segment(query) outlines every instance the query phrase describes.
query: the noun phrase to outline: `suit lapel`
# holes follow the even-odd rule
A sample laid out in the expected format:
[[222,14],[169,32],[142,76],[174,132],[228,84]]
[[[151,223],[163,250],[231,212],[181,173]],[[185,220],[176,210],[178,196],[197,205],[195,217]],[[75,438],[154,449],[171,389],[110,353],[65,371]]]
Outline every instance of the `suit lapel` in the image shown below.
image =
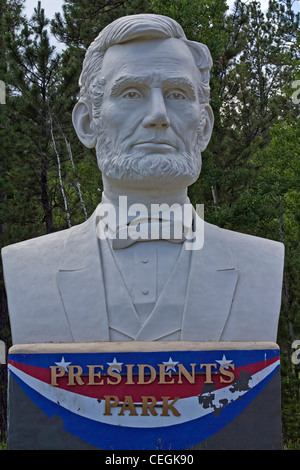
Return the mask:
[[187,288],[186,302],[183,317],[183,322],[181,339],[187,341],[220,341],[227,320],[229,315],[238,278],[238,273],[229,243],[226,239],[224,232],[219,228],[210,224],[205,223],[204,242],[203,249],[192,251],[191,266]]
[[96,233],[96,210],[93,215],[84,223],[69,230],[69,234],[67,238],[63,256],[61,261],[57,278],[58,285],[69,323],[74,342],[109,341],[104,285],[100,259],[99,246],[99,242]]

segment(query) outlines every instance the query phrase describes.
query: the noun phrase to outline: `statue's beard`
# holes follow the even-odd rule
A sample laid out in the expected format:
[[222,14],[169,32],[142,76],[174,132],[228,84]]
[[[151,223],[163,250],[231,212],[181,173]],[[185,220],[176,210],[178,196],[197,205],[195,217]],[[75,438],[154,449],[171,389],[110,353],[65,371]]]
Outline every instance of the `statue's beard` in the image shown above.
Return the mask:
[[164,188],[171,186],[178,185],[186,187],[192,184],[198,179],[201,169],[201,154],[199,142],[192,151],[180,154],[164,153],[160,153],[148,155],[144,152],[139,150],[134,150],[129,153],[122,152],[122,149],[115,148],[103,127],[99,130],[98,124],[98,137],[96,150],[98,165],[103,175],[108,179],[120,182],[125,185],[134,185],[134,187],[151,188],[159,187]]

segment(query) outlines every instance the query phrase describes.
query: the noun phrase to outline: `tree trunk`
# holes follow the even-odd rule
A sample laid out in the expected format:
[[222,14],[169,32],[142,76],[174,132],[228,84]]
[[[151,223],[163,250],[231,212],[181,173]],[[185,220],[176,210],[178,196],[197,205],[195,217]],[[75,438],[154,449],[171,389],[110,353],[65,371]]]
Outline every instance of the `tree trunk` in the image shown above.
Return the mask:
[[44,213],[44,217],[46,228],[46,233],[51,233],[53,230],[53,221],[52,208],[50,204],[49,203],[48,192],[48,188],[47,173],[48,165],[46,160],[45,157],[42,157],[41,176],[40,185],[41,183],[41,201]]

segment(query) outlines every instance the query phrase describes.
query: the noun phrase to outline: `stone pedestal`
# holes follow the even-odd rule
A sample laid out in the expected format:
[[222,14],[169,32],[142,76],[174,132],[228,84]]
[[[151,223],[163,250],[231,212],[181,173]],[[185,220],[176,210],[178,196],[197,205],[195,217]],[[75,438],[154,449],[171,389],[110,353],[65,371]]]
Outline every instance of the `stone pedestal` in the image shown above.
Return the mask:
[[119,343],[41,344],[15,345],[10,349],[8,358],[9,376],[9,412],[8,449],[37,449],[173,450],[212,449],[281,449],[281,430],[279,348],[275,343],[235,343],[145,342],[123,342]]

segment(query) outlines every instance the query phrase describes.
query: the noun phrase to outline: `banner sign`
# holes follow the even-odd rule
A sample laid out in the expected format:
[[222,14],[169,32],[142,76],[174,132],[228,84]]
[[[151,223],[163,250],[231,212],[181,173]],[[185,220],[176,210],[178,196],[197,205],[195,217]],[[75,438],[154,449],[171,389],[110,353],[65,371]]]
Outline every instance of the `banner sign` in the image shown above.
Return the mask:
[[54,414],[62,418],[65,431],[100,449],[128,450],[153,449],[188,449],[210,437],[235,420],[260,393],[279,369],[279,349],[244,349],[192,350],[91,352],[19,353],[10,353],[8,357],[8,367],[11,376],[38,408],[51,418]]

